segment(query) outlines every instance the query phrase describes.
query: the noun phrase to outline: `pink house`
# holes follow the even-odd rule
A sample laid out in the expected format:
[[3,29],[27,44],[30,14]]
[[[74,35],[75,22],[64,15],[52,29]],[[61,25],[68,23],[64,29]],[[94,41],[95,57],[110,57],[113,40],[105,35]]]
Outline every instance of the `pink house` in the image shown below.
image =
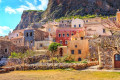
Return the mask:
[[75,35],[78,31],[79,32],[83,31],[83,29],[78,28],[80,29],[76,28],[60,28],[56,30],[56,42],[57,42],[63,45],[64,46],[66,46],[67,45],[69,40],[71,40],[71,36]]

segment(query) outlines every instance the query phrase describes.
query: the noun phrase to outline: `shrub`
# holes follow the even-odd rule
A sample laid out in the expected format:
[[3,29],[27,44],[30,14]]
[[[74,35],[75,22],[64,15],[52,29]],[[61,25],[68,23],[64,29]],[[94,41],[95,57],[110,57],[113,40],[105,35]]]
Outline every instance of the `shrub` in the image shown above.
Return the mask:
[[70,55],[69,54],[66,58],[65,56],[65,62],[73,62],[74,60],[74,56]]
[[11,56],[8,57],[11,58],[17,58],[18,57],[18,53],[14,52],[11,52]]
[[81,62],[82,63],[88,63],[86,59]]

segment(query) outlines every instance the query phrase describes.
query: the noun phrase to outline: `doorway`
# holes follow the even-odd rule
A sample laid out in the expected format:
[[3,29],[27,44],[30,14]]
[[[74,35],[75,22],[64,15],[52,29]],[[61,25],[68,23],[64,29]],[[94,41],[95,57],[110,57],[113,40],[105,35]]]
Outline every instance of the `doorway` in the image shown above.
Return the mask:
[[120,68],[120,54],[116,54],[114,57],[114,68]]
[[63,54],[63,49],[61,47],[59,50],[59,54],[62,58]]

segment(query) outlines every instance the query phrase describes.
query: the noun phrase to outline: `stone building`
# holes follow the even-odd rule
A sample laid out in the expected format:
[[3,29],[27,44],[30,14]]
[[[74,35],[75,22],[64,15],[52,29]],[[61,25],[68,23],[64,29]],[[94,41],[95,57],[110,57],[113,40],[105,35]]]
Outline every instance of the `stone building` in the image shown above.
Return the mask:
[[14,30],[14,31],[9,33],[8,36],[10,40],[13,38],[24,36],[24,29],[20,29],[22,30]]
[[11,52],[15,52],[19,53],[19,52],[23,53],[28,50],[28,48],[23,46],[18,46],[14,45],[11,41],[7,40],[0,40],[0,58],[4,58],[2,57],[7,58],[11,55]]
[[56,35],[56,31],[59,27],[58,28],[58,23],[54,22],[49,22],[51,23],[48,23],[42,26],[42,29],[39,30],[41,30],[49,33],[49,40],[55,42]]
[[84,25],[87,37],[88,36],[94,36],[95,35],[100,36],[104,36],[102,35],[107,36],[111,35],[111,32],[109,30],[110,27],[115,27],[115,26],[112,22],[112,21],[104,19],[106,20],[104,20],[102,19],[97,17],[97,18],[84,19],[85,25]]
[[0,40],[5,40],[3,41],[9,40],[8,36],[2,37],[4,36],[0,36]]
[[42,31],[38,29],[26,29],[24,32],[24,46],[27,46],[32,49],[34,46],[35,48],[35,42],[38,41],[43,41],[48,39],[49,35],[47,32]]
[[102,21],[102,19],[98,17],[94,18],[89,18],[83,19],[84,23],[87,24],[100,24]]
[[66,46],[67,45],[69,40],[71,40],[71,36],[75,35],[78,31],[79,32],[83,31],[83,29],[73,28],[60,28],[56,30],[56,42],[57,42],[63,45],[64,46]]
[[73,28],[79,28],[84,27],[84,21],[81,19],[77,19],[79,18],[75,19],[72,19],[71,26]]
[[26,29],[21,29],[23,30],[14,30],[11,34],[10,32],[8,36],[10,41],[17,46],[24,46],[24,30]]
[[59,23],[59,27],[66,28],[70,28],[71,26],[71,21],[73,20],[61,20]]
[[45,41],[35,41],[35,45],[34,49],[36,50],[47,49],[48,49],[49,45],[53,42],[51,41],[46,40],[48,41],[43,40]]
[[18,46],[24,46],[24,36],[22,36],[20,37],[12,38],[10,41],[14,44]]
[[13,46],[13,44],[9,41],[0,40],[0,58],[5,57],[6,57],[10,56],[11,50],[11,46]]
[[99,67],[102,68],[109,69],[120,68],[120,36],[110,36],[106,37],[102,37],[101,40],[101,45],[99,47]]

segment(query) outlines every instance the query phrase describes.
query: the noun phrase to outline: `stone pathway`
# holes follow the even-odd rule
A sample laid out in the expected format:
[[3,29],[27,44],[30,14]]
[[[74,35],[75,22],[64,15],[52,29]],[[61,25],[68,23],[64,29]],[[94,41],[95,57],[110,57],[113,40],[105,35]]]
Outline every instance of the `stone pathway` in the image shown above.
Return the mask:
[[80,71],[99,71],[112,72],[120,72],[120,68],[119,70],[113,70],[115,69],[110,70],[102,69],[103,70],[98,70],[97,67],[99,66],[92,66],[87,68],[83,70]]

